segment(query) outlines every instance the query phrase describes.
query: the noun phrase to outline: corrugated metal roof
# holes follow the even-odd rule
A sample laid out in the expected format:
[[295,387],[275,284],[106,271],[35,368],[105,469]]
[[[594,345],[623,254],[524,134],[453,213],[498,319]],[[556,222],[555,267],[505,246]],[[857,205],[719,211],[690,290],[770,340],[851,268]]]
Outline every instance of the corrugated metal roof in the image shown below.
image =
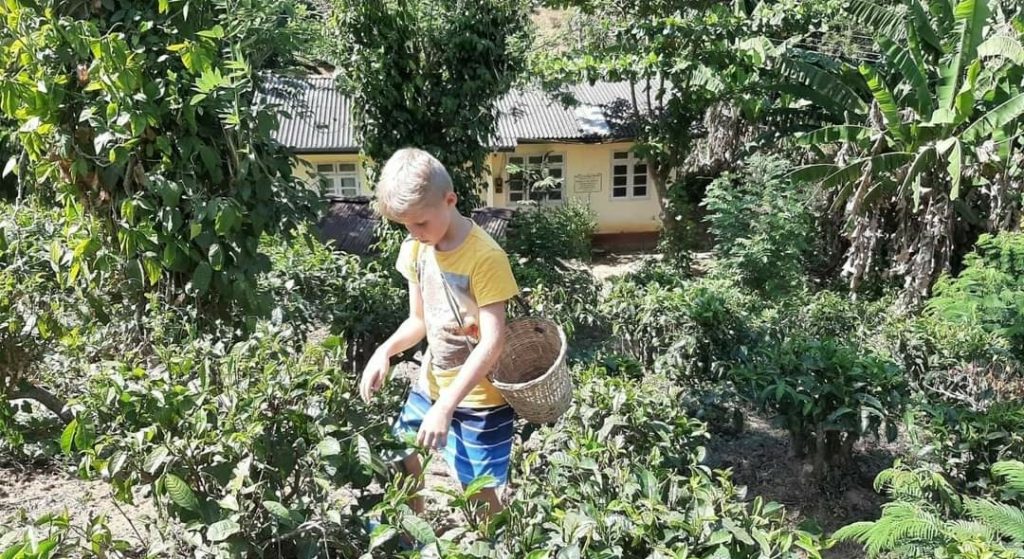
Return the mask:
[[[598,82],[594,84],[581,84],[568,88],[558,96],[535,88],[512,91],[497,102],[498,124],[492,147],[499,150],[513,150],[518,142],[551,140],[558,141],[596,141],[614,139],[631,139],[635,135],[630,122],[631,93],[629,82]],[[299,153],[336,152],[355,152],[359,149],[351,113],[352,107],[350,99],[339,91],[333,77],[309,76],[301,78],[277,77],[269,81],[271,87],[264,97],[265,101],[280,103],[291,115],[282,117],[274,138]],[[641,107],[646,106],[646,96],[639,90],[637,94]]]
[[275,139],[298,153],[336,152],[357,152],[359,148],[353,123],[351,100],[338,89],[333,78],[324,76],[309,76],[301,78],[279,77],[269,79],[267,89],[261,101],[271,103],[279,103],[290,115],[281,115],[279,128],[272,134]]

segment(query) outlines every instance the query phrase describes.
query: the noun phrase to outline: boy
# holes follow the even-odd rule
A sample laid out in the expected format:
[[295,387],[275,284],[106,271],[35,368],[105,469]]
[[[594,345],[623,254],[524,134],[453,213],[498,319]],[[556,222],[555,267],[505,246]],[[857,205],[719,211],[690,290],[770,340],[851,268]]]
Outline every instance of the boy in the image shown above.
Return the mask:
[[[514,430],[512,409],[486,377],[496,363],[504,344],[506,301],[519,292],[506,252],[481,228],[456,209],[457,198],[449,174],[438,160],[423,150],[407,148],[395,152],[383,168],[377,189],[378,210],[385,218],[402,223],[411,235],[401,247],[396,266],[409,283],[410,316],[375,352],[364,369],[360,386],[361,396],[367,402],[387,378],[391,357],[416,345],[426,336],[428,344],[418,382],[414,385],[394,429],[399,436],[415,432],[417,445],[442,449],[447,462],[464,487],[479,475],[492,475],[500,486],[506,483]],[[476,498],[486,504],[482,513],[488,517],[502,510],[495,486],[480,491]],[[411,450],[403,459],[406,474],[419,477],[423,470],[418,456]],[[423,513],[423,498],[417,497],[412,504],[413,511]]]

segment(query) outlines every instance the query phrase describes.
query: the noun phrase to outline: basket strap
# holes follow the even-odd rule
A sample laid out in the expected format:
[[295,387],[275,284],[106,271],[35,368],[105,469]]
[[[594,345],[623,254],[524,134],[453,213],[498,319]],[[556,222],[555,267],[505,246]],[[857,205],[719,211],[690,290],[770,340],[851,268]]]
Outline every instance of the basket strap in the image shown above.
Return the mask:
[[[460,328],[465,332],[465,325],[457,301],[451,288],[446,279],[444,274],[436,260],[436,255],[431,247],[431,258],[438,273],[442,284],[445,297],[452,314]],[[468,349],[471,351],[475,348],[468,336],[464,334],[463,339]]]

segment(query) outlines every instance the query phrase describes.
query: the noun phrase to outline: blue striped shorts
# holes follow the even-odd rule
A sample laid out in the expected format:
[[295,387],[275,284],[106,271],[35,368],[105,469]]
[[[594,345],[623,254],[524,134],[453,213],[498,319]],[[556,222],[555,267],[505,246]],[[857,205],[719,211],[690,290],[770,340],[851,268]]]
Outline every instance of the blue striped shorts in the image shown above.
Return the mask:
[[[488,408],[473,408],[459,407],[455,410],[448,434],[448,440],[443,452],[446,461],[463,485],[467,485],[480,476],[491,475],[498,481],[493,485],[501,486],[507,483],[510,458],[514,434],[514,411],[509,405]],[[430,398],[416,390],[412,390],[393,428],[395,435],[404,440],[410,433],[414,439],[425,416],[432,404]]]

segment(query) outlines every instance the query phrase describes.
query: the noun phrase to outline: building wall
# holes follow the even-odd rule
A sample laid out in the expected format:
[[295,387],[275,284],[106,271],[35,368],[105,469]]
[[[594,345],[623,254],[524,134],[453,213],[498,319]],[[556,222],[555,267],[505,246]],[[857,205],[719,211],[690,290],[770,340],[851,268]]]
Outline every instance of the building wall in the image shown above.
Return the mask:
[[[511,208],[518,204],[508,201],[505,168],[509,156],[519,156],[542,155],[549,152],[563,155],[565,163],[565,184],[564,193],[566,198],[588,205],[597,215],[597,234],[646,233],[659,231],[661,224],[659,218],[660,208],[651,183],[648,188],[648,196],[641,199],[613,199],[611,195],[612,153],[616,151],[626,151],[633,145],[628,142],[604,144],[520,144],[514,152],[493,153],[488,160],[490,175],[485,179],[489,187],[481,198],[485,204],[492,207]],[[296,175],[310,182],[315,180],[315,165],[323,163],[356,163],[362,195],[372,195],[366,180],[365,168],[358,154],[305,154],[298,157],[309,165],[298,165]],[[502,184],[501,193],[495,189],[495,177],[500,177]]]
[[[587,205],[597,213],[598,234],[639,233],[655,232],[660,230],[661,223],[659,217],[660,209],[652,183],[648,187],[648,196],[641,199],[613,199],[611,193],[612,153],[616,151],[627,151],[632,145],[631,141],[605,144],[520,144],[514,152],[492,154],[489,163],[492,176],[487,179],[491,189],[484,198],[488,204],[497,207],[513,207],[517,204],[508,200],[507,176],[505,166],[510,156],[542,155],[548,153],[563,155],[565,164],[564,182],[564,197]],[[501,192],[496,192],[494,177],[500,177],[502,184]]]

